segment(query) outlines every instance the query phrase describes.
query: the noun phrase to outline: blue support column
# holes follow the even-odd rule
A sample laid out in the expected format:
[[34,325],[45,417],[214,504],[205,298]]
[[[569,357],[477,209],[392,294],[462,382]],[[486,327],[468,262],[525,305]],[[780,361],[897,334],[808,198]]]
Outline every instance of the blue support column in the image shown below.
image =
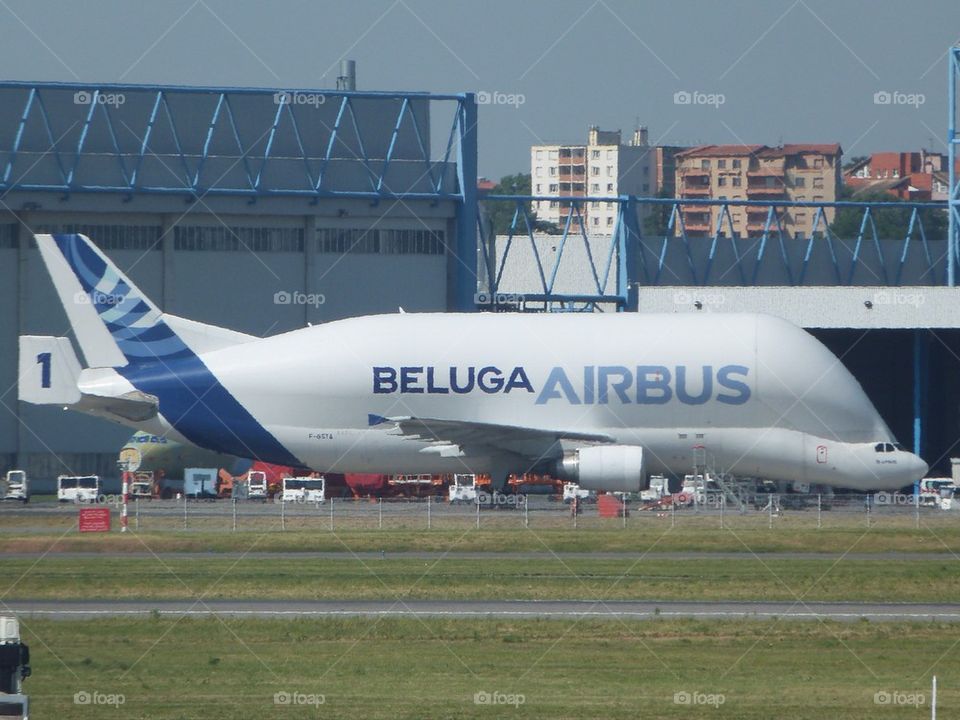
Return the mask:
[[457,167],[461,198],[456,224],[455,257],[448,259],[454,264],[452,273],[453,289],[448,293],[452,311],[467,312],[476,310],[478,258],[477,230],[478,218],[477,177],[478,170],[477,107],[474,93],[467,93],[462,96],[459,109],[459,150]]
[[[923,435],[926,416],[926,395],[929,375],[928,360],[928,338],[927,331],[923,329],[914,329],[913,334],[913,452],[922,458],[924,449],[924,439]],[[919,493],[919,481],[914,486],[914,494]]]
[[960,179],[957,175],[956,165],[958,157],[957,151],[958,137],[958,116],[960,112],[958,105],[958,84],[960,84],[960,46],[951,48],[948,59],[948,128],[947,132],[949,185],[948,190],[948,249],[947,284],[952,287],[956,285],[956,275],[957,253],[960,246]]
[[640,237],[640,233],[637,202],[635,196],[627,196],[620,199],[621,217],[622,221],[619,236],[619,250],[618,282],[617,293],[626,299],[625,305],[622,309],[629,312],[637,312],[639,303],[638,270],[638,257]]

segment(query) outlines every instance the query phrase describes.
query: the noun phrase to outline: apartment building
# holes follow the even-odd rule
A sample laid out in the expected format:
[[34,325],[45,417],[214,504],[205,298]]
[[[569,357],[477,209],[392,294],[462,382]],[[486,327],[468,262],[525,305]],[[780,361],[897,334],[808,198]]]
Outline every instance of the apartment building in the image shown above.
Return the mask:
[[[533,194],[566,197],[615,197],[622,195],[655,196],[665,187],[672,191],[674,176],[673,168],[674,156],[679,148],[649,147],[647,128],[637,128],[628,144],[623,144],[621,130],[607,131],[590,126],[586,145],[536,145],[531,147],[531,187]],[[563,227],[572,212],[571,228],[580,230],[580,220],[591,234],[608,234],[614,231],[618,209],[616,201],[594,200],[581,204],[579,214],[570,204],[555,200],[542,200],[533,202],[533,209],[540,221]]]
[[[834,209],[826,208],[817,222],[817,208],[776,208],[776,201],[834,202],[840,190],[842,148],[837,144],[786,144],[775,148],[762,145],[705,145],[676,153],[676,197],[687,199],[753,200],[768,202],[775,207],[775,215],[784,234],[795,237],[809,237],[813,231],[824,231],[824,225],[833,221]],[[688,205],[682,208],[683,225],[688,237],[710,237],[719,230],[723,236],[758,237],[764,233],[770,206],[734,206],[729,208],[729,217],[723,216],[719,207]],[[776,231],[776,220],[769,226]]]
[[902,200],[922,201],[945,200],[948,183],[948,159],[946,155],[922,150],[918,152],[880,152],[859,160],[846,169],[843,174],[844,184],[853,191],[855,197],[870,193],[882,192]]

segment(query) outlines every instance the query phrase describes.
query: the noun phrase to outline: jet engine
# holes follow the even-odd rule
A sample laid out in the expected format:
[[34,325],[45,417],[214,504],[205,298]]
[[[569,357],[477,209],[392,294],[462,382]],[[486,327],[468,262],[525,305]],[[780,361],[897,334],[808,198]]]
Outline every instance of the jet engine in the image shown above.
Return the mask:
[[566,454],[557,463],[555,475],[562,479],[577,483],[582,488],[589,490],[615,492],[638,492],[648,487],[649,483],[645,466],[643,448],[638,446],[618,445],[603,445],[581,448]]

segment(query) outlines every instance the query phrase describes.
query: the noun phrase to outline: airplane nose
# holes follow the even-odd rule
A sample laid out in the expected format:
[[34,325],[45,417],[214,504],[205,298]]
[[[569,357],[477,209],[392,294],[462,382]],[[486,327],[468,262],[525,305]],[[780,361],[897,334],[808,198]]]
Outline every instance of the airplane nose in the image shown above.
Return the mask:
[[915,482],[926,477],[929,470],[929,465],[918,456],[914,454],[912,457],[913,461],[911,464],[913,472],[912,476]]

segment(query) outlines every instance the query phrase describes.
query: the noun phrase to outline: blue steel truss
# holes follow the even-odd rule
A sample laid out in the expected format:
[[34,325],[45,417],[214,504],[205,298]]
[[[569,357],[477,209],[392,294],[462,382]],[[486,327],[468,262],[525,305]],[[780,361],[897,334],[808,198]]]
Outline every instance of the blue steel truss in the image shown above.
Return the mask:
[[[0,82],[0,192],[23,191],[134,193],[186,193],[197,195],[335,197],[468,200],[474,184],[465,193],[460,170],[464,151],[475,154],[475,128],[465,122],[471,108],[475,111],[473,94],[446,95],[408,92],[349,92],[326,90],[283,90],[99,84]],[[454,103],[451,127],[444,132],[446,147],[435,159],[431,154],[430,110],[438,103]]]
[[[879,285],[883,286],[951,284],[946,238],[929,236],[923,216],[946,211],[944,203],[842,201],[830,203],[641,198],[632,196],[571,198],[567,197],[487,195],[485,201],[513,204],[512,220],[506,236],[498,241],[482,221],[481,256],[486,275],[481,280],[483,305],[515,307],[520,299],[532,309],[565,310],[589,310],[608,304],[619,310],[635,308],[636,290],[645,286],[775,285],[814,286]],[[558,279],[569,247],[582,245],[589,272],[581,273],[580,287],[574,292],[558,289]],[[556,236],[535,232],[536,222],[529,208],[531,201],[557,201],[566,220]],[[590,236],[585,219],[590,203],[618,203],[617,219],[610,236]],[[790,236],[783,227],[782,212],[795,208],[807,208],[813,212],[812,232],[802,237]],[[763,214],[762,226],[746,237],[736,237],[730,208],[755,208]],[[880,237],[875,215],[886,208],[910,212],[898,237]],[[520,243],[528,246],[524,278],[533,277],[532,284],[508,284],[504,277],[512,257]],[[857,212],[859,229],[852,237],[838,238],[829,221],[843,208]],[[684,220],[683,209],[701,207],[717,219],[710,232],[691,232]],[[643,232],[641,218],[653,211],[668,212],[667,233],[651,234]],[[545,262],[541,248],[545,240],[552,244],[553,259]],[[951,208],[957,220],[958,203]]]

